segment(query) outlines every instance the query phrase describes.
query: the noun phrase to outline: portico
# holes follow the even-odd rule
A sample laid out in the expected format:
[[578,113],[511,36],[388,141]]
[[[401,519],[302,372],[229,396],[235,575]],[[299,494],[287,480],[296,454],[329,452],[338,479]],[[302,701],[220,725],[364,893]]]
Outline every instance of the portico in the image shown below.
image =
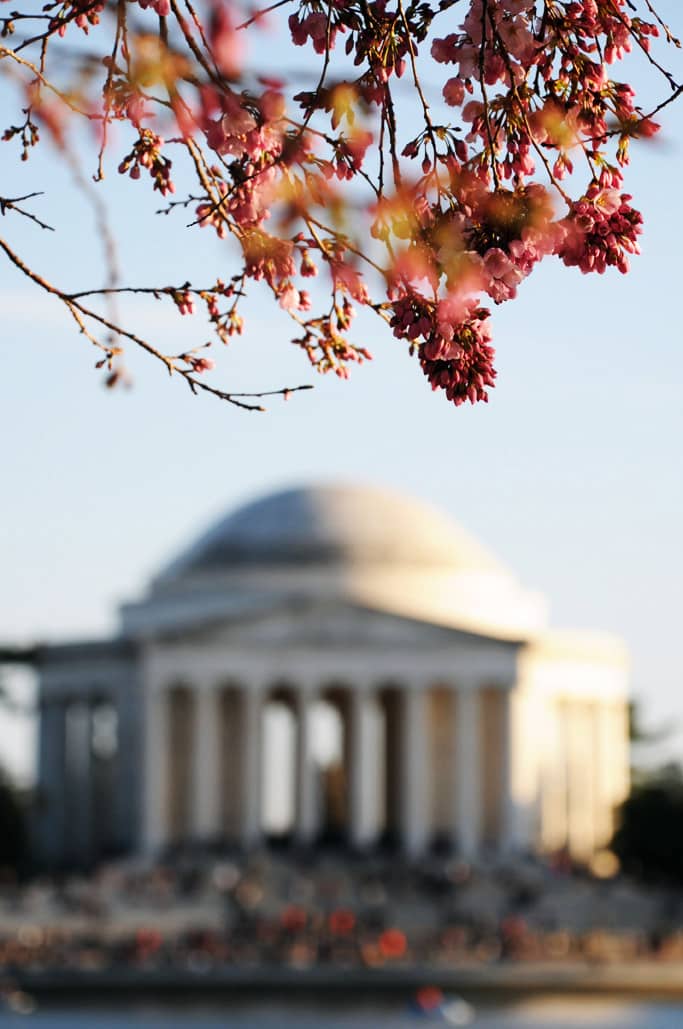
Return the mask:
[[[262,841],[263,825],[264,709],[270,698],[281,697],[291,708],[295,725],[295,793],[293,837],[299,844],[313,844],[322,831],[325,799],[311,749],[315,704],[332,694],[343,722],[343,795],[346,840],[357,848],[370,847],[389,831],[407,854],[422,852],[437,835],[470,852],[476,851],[486,832],[489,846],[509,846],[510,779],[500,760],[487,756],[488,740],[495,738],[495,726],[508,721],[516,647],[505,645],[487,673],[466,668],[460,643],[462,669],[451,659],[431,672],[418,660],[411,676],[405,664],[376,661],[373,675],[368,672],[369,661],[331,658],[255,665],[254,656],[203,649],[200,660],[192,647],[166,648],[147,655],[145,666],[149,704],[144,734],[148,768],[144,798],[145,847],[149,852],[179,840],[233,840],[250,847]],[[438,699],[447,707],[449,739],[435,750],[435,734],[441,725],[431,714]],[[235,802],[226,806],[221,796],[227,787]],[[495,768],[497,783],[488,782],[487,768]],[[448,813],[437,819],[437,798]]]

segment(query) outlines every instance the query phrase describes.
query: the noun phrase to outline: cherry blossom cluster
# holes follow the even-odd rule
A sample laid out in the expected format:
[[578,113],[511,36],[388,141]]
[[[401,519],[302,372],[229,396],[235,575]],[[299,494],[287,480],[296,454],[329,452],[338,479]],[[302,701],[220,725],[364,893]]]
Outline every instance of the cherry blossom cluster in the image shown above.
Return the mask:
[[153,188],[159,191],[163,197],[175,192],[175,186],[171,179],[171,171],[172,161],[162,154],[164,140],[149,129],[141,129],[131,151],[123,158],[118,167],[119,174],[128,173],[131,179],[139,179],[142,169],[146,169],[153,180]]
[[495,386],[496,371],[493,366],[494,350],[491,346],[489,312],[485,309],[478,309],[472,318],[458,323],[450,342],[431,340],[423,346],[420,353],[420,363],[423,371],[434,390],[443,390],[449,400],[457,406],[465,402],[488,401],[488,388]]
[[628,254],[636,254],[640,252],[637,239],[642,230],[642,216],[629,205],[630,196],[612,188],[601,188],[598,183],[593,183],[583,198],[572,206],[571,212],[563,222],[566,232],[565,239],[558,252],[566,266],[578,266],[583,273],[596,272],[602,275],[609,266],[615,267],[624,274],[629,270]]
[[104,0],[99,0],[95,4],[89,0],[68,0],[64,3],[57,2],[45,4],[42,11],[49,12],[49,27],[51,31],[55,31],[60,37],[64,36],[71,21],[87,34],[89,28],[99,24],[100,16],[105,6]]
[[[659,112],[683,90],[662,60],[662,48],[679,42],[648,0],[285,0],[262,10],[239,11],[236,0],[128,0],[56,0],[37,18],[27,9],[0,18],[0,35],[14,44],[0,48],[0,65],[21,81],[25,122],[5,129],[3,140],[21,139],[25,156],[40,138],[39,125],[60,149],[71,154],[65,119],[80,116],[97,129],[97,188],[104,188],[108,155],[113,150],[118,171],[133,180],[151,178],[153,190],[167,200],[162,213],[191,212],[191,232],[209,228],[224,244],[235,273],[206,290],[184,285],[158,288],[184,317],[203,311],[214,336],[225,344],[243,331],[240,301],[252,285],[265,290],[296,326],[292,340],[317,370],[346,378],[350,367],[371,358],[366,343],[353,341],[359,308],[375,313],[407,344],[430,384],[455,404],[485,400],[496,379],[489,305],[512,301],[538,263],[551,256],[583,272],[628,271],[628,256],[638,253],[642,220],[623,184],[633,142],[657,134]],[[629,55],[639,56],[664,83],[664,98],[649,111],[641,109],[633,88],[614,71]],[[309,89],[272,74],[289,41],[293,56],[308,51],[314,85]],[[201,343],[176,356],[158,354],[171,369],[182,367],[191,378],[214,368]],[[88,33],[88,52],[75,48],[53,74],[64,36]],[[269,58],[276,39],[278,61]]]
[[[193,288],[188,282],[179,288],[169,287],[163,290],[153,291],[158,298],[163,294],[169,295],[180,315],[192,315],[196,313],[198,300],[203,303],[214,333],[220,341],[227,344],[232,337],[241,334],[243,329],[243,321],[237,310],[238,301],[243,294],[241,288],[244,282],[244,276],[236,276],[226,284],[220,279],[211,287],[204,289]],[[214,366],[214,361],[210,364],[198,364],[192,359],[192,366],[197,371],[205,371]],[[227,299],[227,307],[222,307]]]

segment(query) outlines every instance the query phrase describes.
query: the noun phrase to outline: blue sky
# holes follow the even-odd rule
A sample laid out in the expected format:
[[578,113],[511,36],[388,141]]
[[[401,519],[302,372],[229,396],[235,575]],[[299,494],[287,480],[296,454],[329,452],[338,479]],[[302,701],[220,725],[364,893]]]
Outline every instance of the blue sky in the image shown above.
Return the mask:
[[[613,274],[589,279],[549,261],[521,287],[519,299],[493,311],[499,376],[490,404],[457,409],[429,390],[415,362],[378,321],[358,321],[375,361],[354,371],[349,382],[313,377],[304,358],[288,344],[288,322],[256,297],[250,304],[246,335],[218,357],[217,384],[246,389],[314,382],[316,390],[272,403],[267,415],[241,413],[211,398],[196,398],[147,358],[130,354],[133,388],[105,392],[93,349],[75,333],[65,313],[0,261],[0,406],[3,428],[2,533],[0,537],[0,635],[4,641],[24,641],[92,636],[114,627],[116,603],[139,593],[152,572],[224,510],[253,495],[288,483],[339,479],[386,483],[442,506],[516,570],[522,580],[550,596],[553,624],[609,630],[623,636],[633,656],[633,687],[649,722],[683,726],[683,679],[679,637],[683,595],[681,442],[683,438],[683,334],[681,323],[683,208],[680,197],[683,108],[669,108],[661,144],[637,147],[627,185],[647,220],[642,252],[628,277]],[[19,167],[4,151],[3,192],[47,189],[41,210],[59,231],[51,235],[6,217],[0,231],[45,273],[67,285],[99,285],[99,258],[88,207],[74,204],[66,174],[35,159]],[[231,274],[226,248],[205,230],[190,236],[170,219],[153,219],[147,184],[114,177],[111,182],[127,280],[157,284]],[[206,337],[202,323],[182,320],[160,305],[136,300],[126,307],[137,327],[176,352]],[[30,741],[23,728],[3,720],[0,759],[17,768],[28,768]],[[683,732],[666,744],[678,755]]]

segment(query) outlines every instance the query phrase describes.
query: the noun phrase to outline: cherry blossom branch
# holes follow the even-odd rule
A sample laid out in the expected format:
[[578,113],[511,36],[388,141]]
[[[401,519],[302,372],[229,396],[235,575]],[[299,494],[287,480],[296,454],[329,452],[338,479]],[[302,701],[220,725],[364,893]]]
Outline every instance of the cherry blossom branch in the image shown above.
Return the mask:
[[[553,173],[550,163],[540,146],[535,139],[528,118],[526,108],[520,96],[514,78],[514,73],[507,50],[498,30],[498,27],[490,11],[488,11],[488,18],[493,36],[496,40],[510,80],[510,93],[516,104],[517,108],[534,150],[542,161],[550,181],[570,209],[573,201],[562,187]],[[487,0],[483,0],[484,7],[486,11]]]
[[55,286],[27,265],[1,236],[0,247],[14,266],[46,292],[60,300],[75,319],[81,331],[92,344],[105,352],[110,360],[120,354],[120,348],[103,344],[87,330],[84,319],[92,319],[118,336],[128,339],[141,349],[164,364],[169,374],[177,373],[186,382],[193,393],[204,391],[243,410],[264,412],[263,405],[246,401],[281,395],[286,399],[293,393],[312,389],[312,384],[304,384],[292,387],[284,387],[273,390],[250,392],[228,392],[198,379],[190,371],[178,365],[178,359],[166,355],[142,337],[122,328],[98,313],[82,305],[71,295]]
[[683,85],[679,85],[676,89],[670,96],[660,103],[647,115],[641,120],[650,120],[676,100],[680,98],[683,94]]
[[633,31],[633,27],[627,21],[614,0],[609,0],[615,16],[625,27],[636,44],[641,50],[650,64],[659,71],[661,75],[665,78],[673,90],[679,89],[679,85],[674,78],[651,54],[649,48],[644,45],[642,39],[639,34]]
[[[238,305],[251,282],[262,282],[301,332],[294,341],[316,369],[346,377],[350,365],[370,358],[366,348],[350,341],[353,317],[362,308],[377,314],[416,357],[427,380],[456,404],[486,399],[495,379],[487,303],[506,303],[539,262],[551,255],[583,271],[628,270],[629,255],[637,254],[642,218],[624,189],[630,137],[648,138],[658,130],[655,116],[683,94],[679,79],[650,47],[660,33],[673,48],[681,45],[648,0],[536,0],[441,0],[437,9],[416,0],[278,0],[240,21],[223,0],[89,0],[53,0],[36,20],[42,31],[0,48],[0,61],[26,97],[21,116],[2,136],[20,142],[22,159],[28,159],[46,129],[61,160],[75,161],[64,127],[67,115],[79,115],[100,129],[95,140],[97,192],[76,167],[76,189],[97,202],[97,235],[104,239],[110,275],[104,288],[67,293],[50,286],[86,338],[102,350],[112,381],[117,381],[119,348],[98,338],[101,331],[136,344],[185,378],[191,389],[234,399],[196,376],[214,365],[200,346],[171,357],[82,302],[97,295],[109,303],[125,292],[171,299],[181,316],[204,304],[213,332],[224,342],[243,331]],[[117,170],[169,199],[179,168],[185,199],[167,200],[160,213],[193,206],[192,226],[236,243],[236,272],[208,288],[118,286],[104,192],[106,154],[117,145],[114,122],[134,132]],[[296,74],[282,84],[262,62],[246,67],[238,43],[263,16],[287,8],[282,27],[296,47],[309,47],[317,57],[310,91],[296,93]],[[612,67],[635,48],[672,88],[644,117],[630,85],[618,80]],[[455,64],[454,74],[441,82],[444,102],[458,112],[451,124],[434,125],[432,92],[417,56],[438,18],[448,35],[431,39],[432,68]],[[1,213],[15,212],[50,228],[23,206],[28,197],[0,200]],[[18,11],[0,21],[0,34],[7,39],[29,12]],[[406,143],[402,133],[416,112],[420,131]],[[82,31],[94,41],[88,50],[70,43]],[[558,216],[552,194],[560,194],[567,211]],[[302,288],[321,272],[322,289]],[[346,57],[334,53],[341,35]],[[349,76],[345,61],[359,70]]]
[[[93,296],[105,296],[113,294],[128,294],[151,295],[158,299],[163,295],[171,296],[176,293],[182,292],[200,296],[215,289],[215,286],[201,288],[193,287],[188,281],[177,287],[170,286],[158,287],[129,286],[125,287],[105,287],[97,289],[93,289],[64,294],[65,298],[71,301]],[[245,296],[244,291],[233,291],[232,296]]]
[[276,0],[276,2],[264,8],[258,10],[255,14],[245,21],[237,25],[236,28],[239,31],[246,29],[258,21],[267,14],[285,5],[292,3],[292,0]]
[[55,231],[53,227],[40,219],[35,215],[19,206],[23,202],[36,197],[45,195],[43,192],[34,192],[18,197],[8,198],[0,197],[0,214],[4,216],[7,211],[12,211],[32,221],[44,230]]
[[681,47],[681,41],[675,36],[674,36],[669,27],[662,19],[655,9],[651,1],[652,0],[645,0],[646,7],[657,24],[661,27],[665,34],[667,41],[680,49]]
[[402,0],[398,0],[398,7],[406,36],[413,80],[416,90],[422,106],[423,114],[430,140],[432,145],[434,161],[436,162],[437,156],[437,148],[435,134],[429,106],[425,97],[417,70],[415,49],[410,29],[405,12]]
[[[76,5],[70,14],[60,19],[60,25],[65,27],[80,18],[86,17],[90,14],[96,12],[102,5],[99,0],[91,0],[90,4],[86,3]],[[36,43],[41,43],[53,35],[55,29],[47,28],[49,29],[45,32],[21,41],[15,52],[22,50]],[[53,19],[51,18],[49,24],[52,24]]]
[[9,58],[17,64],[30,70],[39,82],[59,98],[66,107],[73,112],[92,121],[102,120],[102,116],[86,110],[78,105],[46,78],[42,71],[30,61],[20,56],[16,50],[0,45],[0,59]]

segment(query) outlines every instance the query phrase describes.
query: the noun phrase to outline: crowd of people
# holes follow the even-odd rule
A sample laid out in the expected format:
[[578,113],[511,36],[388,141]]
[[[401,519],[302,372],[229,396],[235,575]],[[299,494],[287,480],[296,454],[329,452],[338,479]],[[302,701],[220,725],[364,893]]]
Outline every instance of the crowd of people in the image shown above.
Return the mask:
[[683,905],[677,893],[642,889],[617,876],[603,880],[554,864],[535,860],[474,868],[454,860],[435,860],[413,866],[385,857],[346,859],[330,854],[302,860],[266,852],[246,859],[211,859],[206,856],[179,857],[164,864],[114,863],[87,877],[43,878],[22,886],[6,885],[0,890],[0,970],[8,975],[24,970],[181,970],[204,975],[231,967],[367,969],[410,966],[442,968],[505,961],[621,961],[645,958],[683,960]]

